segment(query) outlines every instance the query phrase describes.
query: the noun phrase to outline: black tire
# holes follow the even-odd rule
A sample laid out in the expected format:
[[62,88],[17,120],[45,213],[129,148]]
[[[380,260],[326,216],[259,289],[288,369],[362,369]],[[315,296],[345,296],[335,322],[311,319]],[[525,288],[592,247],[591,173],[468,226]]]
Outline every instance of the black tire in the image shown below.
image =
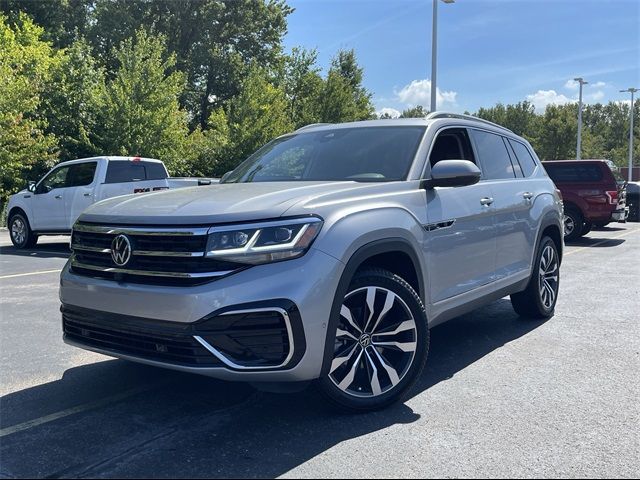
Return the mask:
[[[403,400],[422,373],[427,358],[430,338],[425,309],[417,293],[404,279],[388,271],[380,269],[368,269],[356,273],[341,304],[340,317],[337,324],[330,372],[316,382],[319,391],[334,406],[343,411],[354,412],[363,412],[381,409]],[[368,306],[370,297],[374,299],[372,313]]]
[[606,227],[611,222],[597,222],[593,224],[594,227],[600,229]]
[[588,234],[592,229],[593,228],[593,224],[590,222],[584,222],[580,235],[580,236],[584,236]]
[[575,240],[581,236],[582,226],[584,222],[582,213],[575,207],[570,206],[565,208],[564,213],[564,239],[569,242]]
[[14,246],[19,249],[33,248],[36,244],[39,237],[31,229],[27,217],[22,212],[18,212],[11,215],[8,223],[8,227],[11,240]]
[[[511,302],[514,309],[519,315],[526,318],[539,319],[545,319],[553,316],[555,307],[557,301],[560,281],[560,271],[559,273],[560,262],[556,245],[554,241],[549,237],[543,237],[540,243],[536,256],[532,273],[527,287],[524,291],[511,295]],[[548,247],[553,253],[553,257],[551,263],[545,262],[543,255],[548,255]],[[547,296],[543,294],[543,286]],[[542,271],[546,272],[543,278]],[[552,265],[555,261],[555,267]],[[552,298],[548,296],[552,294]]]

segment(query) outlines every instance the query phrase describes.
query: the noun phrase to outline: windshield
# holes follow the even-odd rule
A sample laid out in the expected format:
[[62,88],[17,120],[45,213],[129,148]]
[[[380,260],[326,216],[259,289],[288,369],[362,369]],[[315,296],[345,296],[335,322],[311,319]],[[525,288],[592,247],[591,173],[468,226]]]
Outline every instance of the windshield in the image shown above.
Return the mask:
[[423,126],[393,126],[391,127],[360,127],[325,130],[317,132],[304,132],[276,139],[257,151],[231,173],[224,183],[236,183],[278,181],[372,181],[380,182],[403,180],[407,175],[425,130]]

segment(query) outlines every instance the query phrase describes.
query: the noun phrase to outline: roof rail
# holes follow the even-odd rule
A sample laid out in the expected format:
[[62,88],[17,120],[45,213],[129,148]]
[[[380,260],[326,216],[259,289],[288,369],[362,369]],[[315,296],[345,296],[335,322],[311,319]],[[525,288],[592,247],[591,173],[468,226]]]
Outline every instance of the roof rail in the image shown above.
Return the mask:
[[436,112],[429,113],[426,117],[426,119],[431,120],[444,118],[448,118],[461,119],[479,122],[484,123],[503,130],[513,133],[510,129],[490,121],[477,117],[471,115],[452,113],[447,112],[435,111]]
[[332,123],[312,123],[314,124],[309,124],[301,127],[296,130],[295,131],[295,132],[299,132],[310,128],[322,126],[332,125]]

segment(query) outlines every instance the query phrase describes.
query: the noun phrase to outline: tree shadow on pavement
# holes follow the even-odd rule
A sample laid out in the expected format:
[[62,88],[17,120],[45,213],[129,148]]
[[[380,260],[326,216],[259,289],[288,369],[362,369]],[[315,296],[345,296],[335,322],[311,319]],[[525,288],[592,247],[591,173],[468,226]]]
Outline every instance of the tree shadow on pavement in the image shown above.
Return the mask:
[[583,247],[594,247],[598,248],[605,247],[615,247],[620,245],[624,243],[626,239],[612,238],[582,237],[571,242],[566,242],[566,245],[570,246]]
[[[294,394],[279,395],[256,392],[246,385],[230,383],[113,360],[68,369],[60,380],[11,393],[0,398],[2,429],[39,417],[111,397],[140,387],[144,390],[130,396],[61,418],[55,421],[1,437],[2,474],[20,477],[46,476],[61,477],[105,476],[110,477],[277,477],[343,442],[397,425],[413,423],[421,417],[406,404],[400,404],[379,412],[355,415],[340,414],[330,409],[313,388]],[[417,396],[506,344],[527,334],[543,323],[518,318],[506,298],[493,304],[432,329],[431,350],[426,369],[411,394]],[[394,455],[395,461],[402,462],[402,455]]]

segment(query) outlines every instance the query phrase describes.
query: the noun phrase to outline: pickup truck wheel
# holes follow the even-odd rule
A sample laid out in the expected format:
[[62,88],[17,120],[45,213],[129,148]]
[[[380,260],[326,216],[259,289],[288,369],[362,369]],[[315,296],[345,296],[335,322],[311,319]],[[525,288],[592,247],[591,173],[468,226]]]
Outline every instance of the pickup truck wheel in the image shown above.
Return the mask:
[[527,287],[524,291],[510,295],[513,308],[520,316],[537,319],[544,319],[552,316],[556,305],[560,280],[559,267],[560,263],[557,249],[553,240],[549,237],[543,237],[536,258],[532,274]]
[[320,391],[333,404],[343,410],[358,412],[381,409],[402,399],[419,377],[425,365],[428,352],[429,334],[425,310],[420,298],[409,284],[400,277],[385,270],[371,269],[356,274],[341,304],[329,374],[317,381]]
[[572,207],[566,207],[564,213],[564,237],[565,241],[572,241],[577,239],[580,235],[582,230],[582,226],[584,222],[583,217],[579,210]]
[[593,223],[589,222],[584,222],[580,235],[580,236],[584,236],[588,234],[592,229],[593,227]]
[[17,213],[12,215],[9,221],[9,229],[11,241],[16,248],[20,249],[31,248],[36,245],[38,237],[31,229],[28,221],[22,213]]

